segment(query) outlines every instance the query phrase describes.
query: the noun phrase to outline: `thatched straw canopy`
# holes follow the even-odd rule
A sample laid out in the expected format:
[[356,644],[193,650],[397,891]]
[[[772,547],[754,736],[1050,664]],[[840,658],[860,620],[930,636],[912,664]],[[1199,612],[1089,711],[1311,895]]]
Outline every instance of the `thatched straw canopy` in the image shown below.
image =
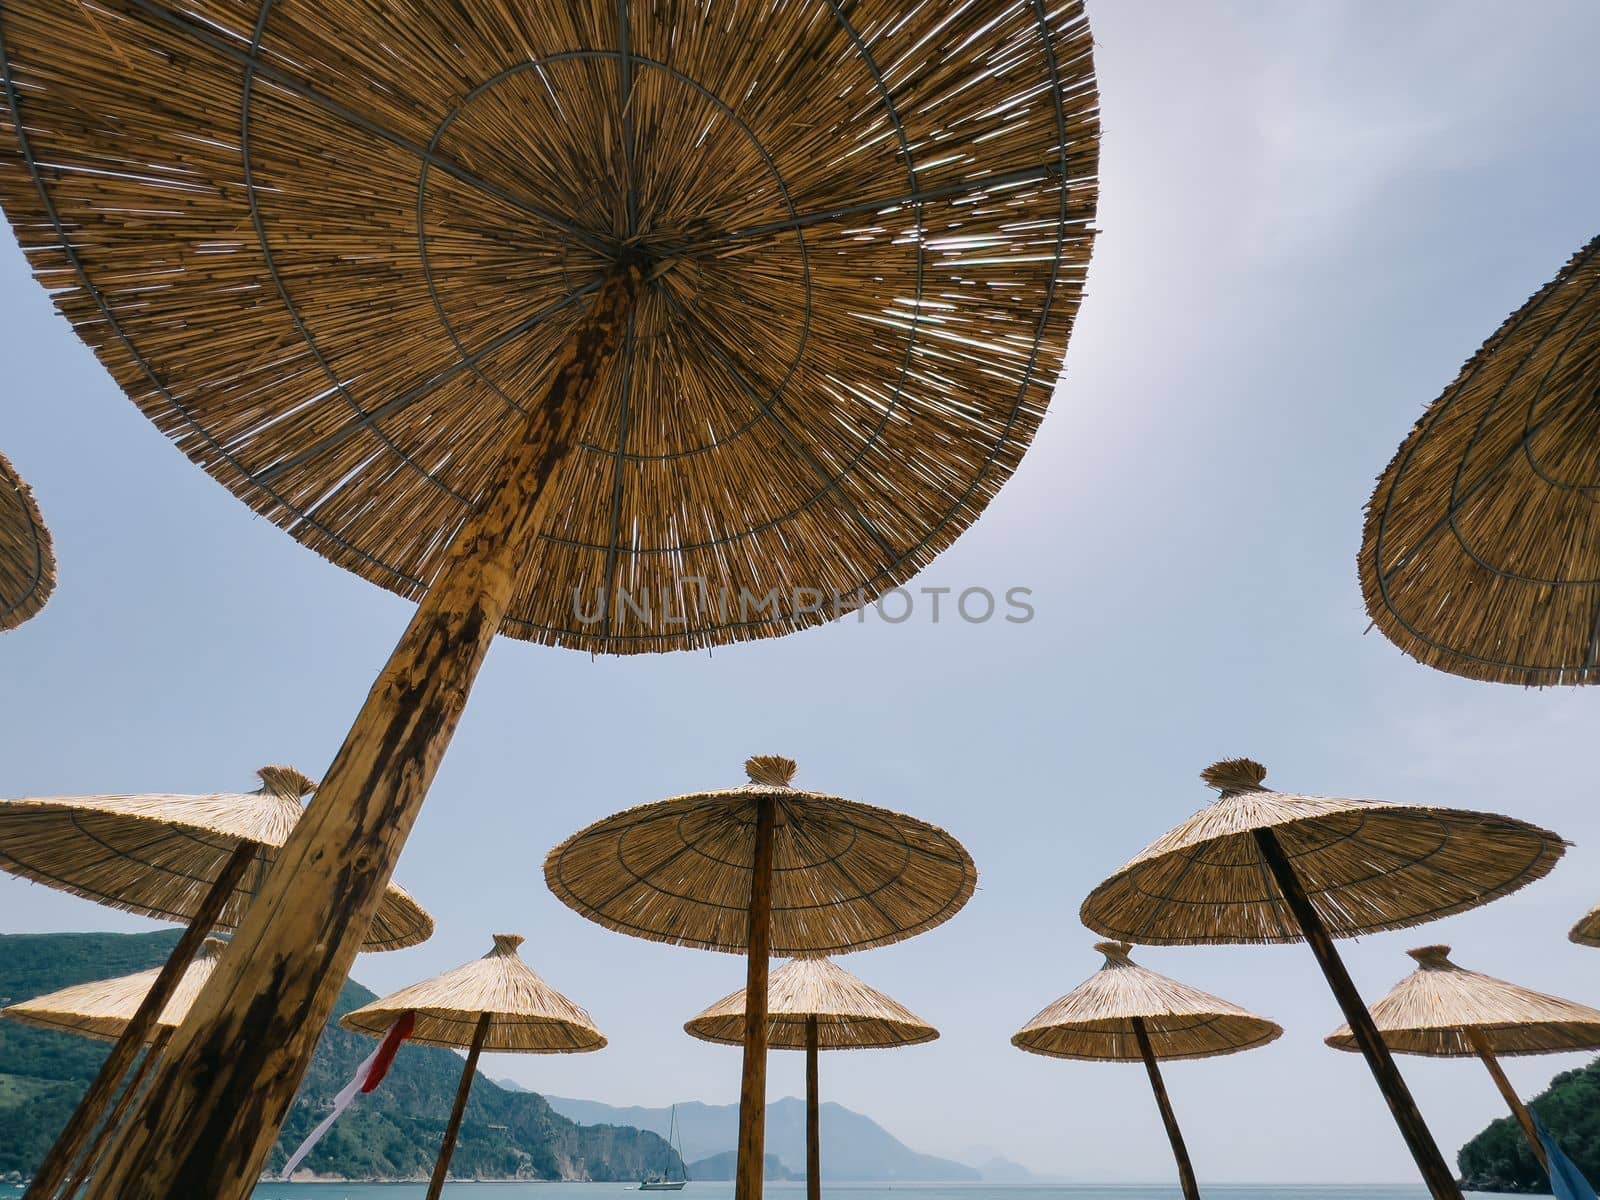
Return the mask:
[[606,370],[580,429],[581,463],[561,475],[551,517],[525,555],[507,634],[596,652],[659,651],[782,634],[835,616],[834,595],[872,597],[917,573],[971,523],[1018,465],[1045,411],[1081,297],[1096,204],[1098,109],[1090,32],[1078,0],[1045,6],[944,0],[890,5],[592,3],[374,5],[347,0],[280,0],[268,10],[222,3],[73,5],[22,0],[0,19],[8,107],[0,107],[0,201],[35,271],[81,336],[145,413],[224,486],[319,553],[396,593],[415,598],[436,578],[448,534],[479,503],[495,460],[600,282],[623,264],[642,263],[649,279],[618,364]]
[[1406,653],[1435,668],[1476,679],[1530,685],[1600,683],[1600,408],[1600,238],[1581,249],[1556,278],[1509,318],[1422,416],[1379,481],[1368,508],[1359,568],[1367,606],[1377,626]]
[[56,586],[56,566],[52,540],[28,485],[20,478],[4,455],[0,453],[0,632],[11,629],[38,613]]
[[[303,798],[316,789],[313,781],[289,767],[265,767],[257,773],[264,785],[256,792],[240,794],[61,797],[0,801],[0,870],[122,910],[159,919],[188,923],[241,841],[257,842],[264,848],[242,878],[214,926],[227,931],[237,927],[280,847],[301,817]],[[391,950],[422,943],[433,933],[433,919],[399,886],[391,884],[362,945],[365,950]]]
[[1337,937],[1407,927],[1477,907],[1545,876],[1564,852],[1566,843],[1554,833],[1512,818],[1472,811],[1282,793],[1264,788],[1265,768],[1247,758],[1220,762],[1202,772],[1202,779],[1221,794],[1214,803],[1158,840],[1091,893],[1080,910],[1083,924],[1104,935],[1147,944],[1277,943],[1301,941],[1301,929],[1288,909],[1252,834],[1259,829],[1272,829],[1331,935]]
[[[160,967],[125,976],[75,985],[0,1009],[0,1015],[24,1024],[109,1041],[120,1037],[160,974]],[[227,944],[216,938],[206,938],[196,958],[190,963],[149,1033],[151,1042],[161,1033],[173,1031],[183,1022],[195,998],[211,975],[218,956]]]
[[[1468,1033],[1475,1032],[1495,1055],[1524,1055],[1600,1049],[1600,1011],[1462,968],[1449,960],[1450,946],[1430,945],[1407,951],[1420,965],[1371,1008],[1373,1018],[1387,1045],[1395,1052],[1438,1057],[1475,1056],[1481,1052]],[[1347,1024],[1325,1039],[1330,1047],[1353,1052],[1359,1048]]]
[[1031,1053],[1060,1058],[1103,1061],[1139,1061],[1142,1056],[1133,1027],[1142,1020],[1155,1057],[1165,1060],[1202,1058],[1228,1054],[1264,1045],[1282,1036],[1282,1027],[1235,1005],[1137,965],[1128,956],[1131,948],[1126,942],[1100,942],[1094,948],[1106,956],[1103,967],[1083,983],[1039,1013],[1011,1039],[1013,1045]]
[[[826,958],[797,958],[770,974],[768,990],[769,999],[768,1044],[771,1049],[806,1050],[809,1019],[816,1018],[818,1050],[888,1048],[933,1041],[939,1032],[909,1010]],[[685,1024],[685,1031],[702,1040],[730,1045],[744,1044],[745,990],[741,988],[708,1008]]]
[[774,956],[819,955],[884,945],[914,936],[949,920],[974,893],[977,867],[959,842],[943,830],[902,814],[790,786],[796,764],[776,756],[759,756],[745,763],[750,782],[740,788],[692,794],[624,811],[590,826],[551,851],[545,864],[546,882],[557,897],[581,914],[614,931],[698,948],[744,953],[746,947],[756,813],[760,800],[770,798],[776,806],[771,929]]
[[487,1013],[490,1021],[482,1049],[487,1052],[567,1053],[599,1050],[608,1043],[585,1011],[549,986],[517,953],[523,937],[497,933],[492,949],[482,958],[406,988],[348,1013],[340,1022],[348,1030],[379,1038],[407,1012],[415,1013],[415,1026],[409,1040],[420,1044],[453,1048],[470,1048],[480,1019]]
[[1600,947],[1600,906],[1591,910],[1573,926],[1569,933],[1569,940],[1580,945]]

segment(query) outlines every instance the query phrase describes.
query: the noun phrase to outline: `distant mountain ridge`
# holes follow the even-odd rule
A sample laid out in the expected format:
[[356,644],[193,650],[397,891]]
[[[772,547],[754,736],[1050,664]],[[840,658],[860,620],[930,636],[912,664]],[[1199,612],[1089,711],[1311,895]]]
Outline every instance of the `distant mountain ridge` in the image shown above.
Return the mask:
[[[913,1151],[869,1118],[831,1101],[820,1105],[823,1180],[839,1182],[972,1182],[991,1177],[971,1165]],[[738,1113],[737,1105],[712,1105],[690,1100],[676,1104],[676,1116],[683,1157],[693,1175],[695,1162],[719,1159],[737,1145]],[[672,1107],[617,1106],[566,1097],[546,1096],[553,1110],[584,1125],[622,1124],[666,1135]],[[789,1096],[767,1105],[766,1150],[798,1178],[805,1174],[805,1103]],[[1032,1178],[1026,1168],[998,1159],[987,1167],[999,1173],[992,1178],[1015,1180]]]
[[[452,1165],[452,1175],[463,1179],[628,1180],[679,1169],[678,1157],[659,1136],[632,1128],[583,1128],[555,1111],[534,1093],[511,1094],[480,1075],[475,1085]],[[321,1176],[380,1181],[425,1178],[430,1172],[459,1081],[464,1059],[451,1051],[405,1045],[381,1087],[347,1112],[308,1159],[305,1167]],[[108,1044],[0,1019],[0,1179],[25,1177],[36,1168],[107,1053]],[[178,938],[177,930],[146,934],[0,935],[0,1006],[74,984],[144,970],[163,962]],[[332,1097],[373,1049],[374,1041],[339,1029],[334,1022],[346,1012],[374,998],[373,992],[347,981],[268,1166],[274,1171],[326,1112]]]

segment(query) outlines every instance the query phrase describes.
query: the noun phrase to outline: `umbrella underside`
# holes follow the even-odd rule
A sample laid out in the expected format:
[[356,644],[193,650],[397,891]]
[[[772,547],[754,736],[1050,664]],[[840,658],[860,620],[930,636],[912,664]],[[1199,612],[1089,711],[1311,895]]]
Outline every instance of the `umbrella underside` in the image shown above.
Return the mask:
[[1045,410],[1081,295],[1096,199],[1098,117],[1089,32],[1079,5],[819,5],[807,0],[708,6],[562,3],[371,6],[354,0],[282,0],[266,3],[22,0],[1,11],[0,201],[38,278],[130,396],[186,453],[254,508],[333,561],[409,598],[425,592],[548,376],[555,353],[609,273],[637,263],[648,277],[617,360],[602,369],[547,522],[523,556],[506,634],[603,653],[657,651],[780,634],[838,616],[914,575],[971,523],[1019,462]]
[[1369,506],[1359,566],[1366,603],[1376,625],[1405,652],[1430,666],[1475,679],[1532,685],[1600,682],[1600,404],[1600,242],[1599,238],[1582,249],[1551,283],[1508,319],[1424,414],[1380,479]]

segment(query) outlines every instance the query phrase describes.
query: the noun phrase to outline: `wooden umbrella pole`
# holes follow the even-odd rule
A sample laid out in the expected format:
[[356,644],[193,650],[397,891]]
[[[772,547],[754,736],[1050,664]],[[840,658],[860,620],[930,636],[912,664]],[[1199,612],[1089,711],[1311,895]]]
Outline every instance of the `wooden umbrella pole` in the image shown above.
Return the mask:
[[129,1109],[137,1098],[152,1068],[162,1055],[173,1034],[172,1028],[163,1028],[148,1048],[132,1078],[106,1120],[99,1128],[64,1194],[68,1198],[76,1196],[96,1166],[112,1133],[120,1126]]
[[740,1129],[737,1153],[735,1200],[761,1200],[764,1184],[764,1138],[768,1033],[768,994],[774,829],[776,820],[775,801],[767,795],[757,799],[747,946],[747,974],[740,1112]]
[[1478,1029],[1466,1029],[1467,1038],[1484,1064],[1522,1129],[1536,1159],[1548,1176],[1549,1170],[1548,1155],[1539,1136],[1531,1115],[1506,1076],[1485,1035]]
[[814,1014],[807,1018],[806,1041],[807,1135],[807,1180],[808,1200],[821,1200],[820,1173],[820,1113],[819,1090],[819,1042],[818,1019]]
[[238,846],[223,867],[147,993],[114,1045],[78,1106],[36,1172],[24,1196],[24,1200],[51,1200],[60,1190],[90,1140],[160,1016],[259,849],[258,843],[245,841]]
[[1182,1191],[1186,1200],[1200,1200],[1197,1182],[1182,1134],[1165,1088],[1164,1082],[1143,1019],[1133,1018],[1132,1022],[1136,1040],[1140,1050],[1177,1165]]
[[1330,934],[1305,891],[1294,868],[1272,829],[1255,829],[1255,841],[1336,998],[1426,1184],[1435,1200],[1462,1200],[1459,1186],[1443,1157],[1368,1010],[1342,962]]
[[314,799],[288,839],[256,900],[174,1039],[149,1094],[115,1142],[89,1193],[92,1200],[167,1200],[171,1197],[246,1200],[258,1179],[464,707],[470,687],[512,599],[517,565],[552,501],[551,478],[574,450],[581,413],[603,367],[615,354],[641,284],[641,269],[630,265],[609,280],[556,356],[545,396],[531,404],[526,423],[502,461],[481,508],[467,516],[399,644],[376,681]]
[[474,1080],[478,1061],[491,1024],[491,1014],[486,1012],[481,1014],[476,1027],[452,1110],[426,1195],[426,1200],[439,1200],[443,1189]]

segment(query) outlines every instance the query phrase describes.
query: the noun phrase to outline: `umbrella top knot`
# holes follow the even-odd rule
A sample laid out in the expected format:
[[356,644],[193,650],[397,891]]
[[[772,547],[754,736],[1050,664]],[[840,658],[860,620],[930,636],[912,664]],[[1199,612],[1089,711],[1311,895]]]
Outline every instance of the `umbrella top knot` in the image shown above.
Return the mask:
[[258,770],[257,774],[263,785],[262,792],[298,801],[316,790],[316,783],[295,768],[284,766],[267,766]]
[[202,959],[209,959],[218,956],[228,945],[227,940],[208,936],[203,942],[198,955]]
[[1205,784],[1225,796],[1239,792],[1265,790],[1262,785],[1266,775],[1266,768],[1261,764],[1246,757],[1219,761],[1201,771],[1201,777]]
[[491,956],[510,956],[515,955],[518,949],[525,941],[524,936],[513,934],[494,934],[493,939],[494,945]]
[[1448,956],[1452,947],[1448,945],[1439,944],[1419,947],[1406,951],[1409,955],[1415,959],[1423,969],[1454,969],[1454,964],[1450,962]]
[[1104,941],[1095,943],[1094,948],[1105,956],[1107,965],[1125,965],[1131,962],[1129,955],[1132,948],[1130,943],[1119,941]]
[[748,757],[744,765],[750,783],[760,786],[790,788],[797,769],[795,761],[786,757],[766,755]]

